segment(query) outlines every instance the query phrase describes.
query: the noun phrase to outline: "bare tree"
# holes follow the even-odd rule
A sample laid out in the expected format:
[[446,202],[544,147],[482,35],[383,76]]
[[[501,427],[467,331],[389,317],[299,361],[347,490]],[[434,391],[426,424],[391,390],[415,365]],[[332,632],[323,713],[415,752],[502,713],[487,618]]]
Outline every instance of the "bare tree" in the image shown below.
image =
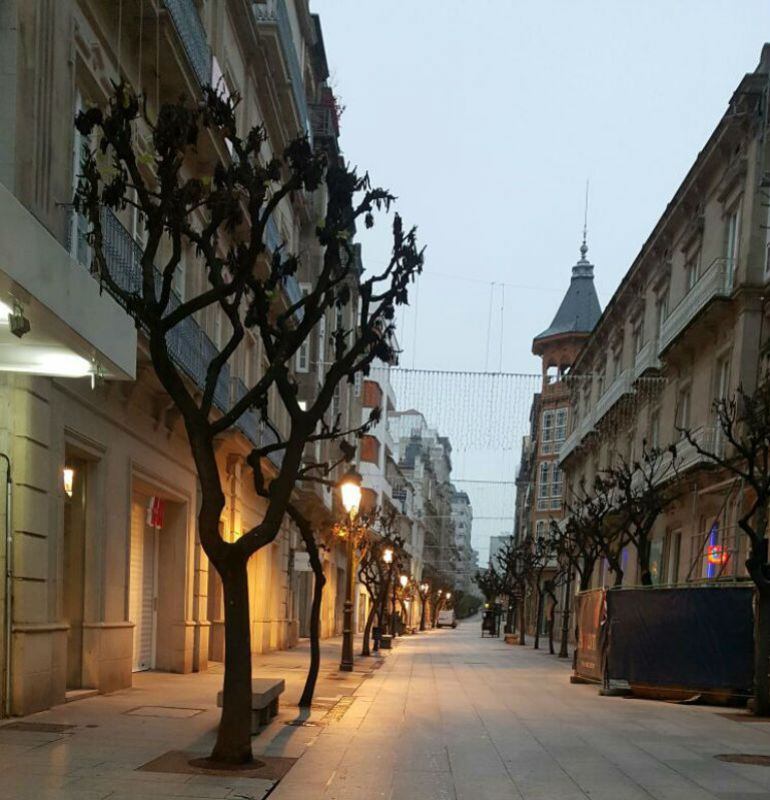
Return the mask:
[[504,593],[509,597],[509,609],[512,605],[518,610],[519,644],[524,645],[526,641],[526,600],[529,587],[530,588],[533,574],[534,554],[534,540],[528,536],[518,542],[514,542],[513,538],[509,539],[500,549],[497,555],[498,566],[503,578]]
[[535,617],[535,629],[533,649],[539,649],[540,637],[540,630],[547,588],[543,579],[546,570],[553,566],[552,559],[554,555],[553,544],[550,537],[544,535],[531,540],[532,552],[529,564],[531,587],[536,600]]
[[749,544],[746,568],[756,587],[756,597],[754,667],[754,712],[759,715],[770,715],[770,565],[768,561],[768,505],[770,501],[770,381],[763,375],[755,390],[749,393],[740,386],[733,397],[716,400],[713,405],[717,435],[710,447],[704,446],[704,439],[689,429],[681,431],[688,442],[698,453],[741,481],[745,493],[737,525],[747,538]]
[[[406,302],[409,284],[422,269],[423,257],[413,230],[406,231],[398,214],[393,219],[391,255],[382,269],[367,277],[359,275],[349,236],[357,221],[372,226],[376,210],[388,210],[394,197],[345,165],[327,163],[326,156],[313,150],[306,136],[297,137],[280,156],[265,156],[266,133],[258,126],[239,136],[235,113],[238,97],[225,98],[209,86],[196,107],[181,102],[162,106],[156,120],[149,119],[142,100],[126,83],[117,84],[106,108],[92,108],[77,115],[76,128],[95,145],[82,161],[75,206],[89,219],[93,266],[103,286],[126,308],[146,337],[153,369],[183,422],[200,483],[198,532],[203,549],[222,580],[225,612],[225,668],[222,717],[212,758],[218,762],[241,763],[252,761],[250,733],[251,659],[247,564],[251,555],[277,538],[297,482],[318,470],[318,465],[305,465],[303,455],[307,443],[345,437],[338,420],[324,420],[339,383],[367,370],[375,357],[389,362],[394,356],[393,323],[395,307]],[[269,493],[265,518],[232,543],[222,536],[219,525],[225,499],[215,453],[218,439],[248,411],[255,408],[267,425],[268,393],[272,390],[287,414],[289,431],[283,436],[273,427],[274,441],[256,448],[249,459],[256,491]],[[266,257],[266,228],[281,202],[325,188],[325,207],[315,233],[322,258],[307,293],[283,309],[279,306],[282,284],[297,271],[300,257],[281,249]],[[222,348],[206,362],[202,388],[191,386],[174,356],[180,332],[195,315],[210,309],[226,318],[228,329]],[[316,395],[301,403],[290,364],[328,312],[335,308],[349,311],[354,324],[337,326],[330,336],[334,360],[324,369]],[[142,218],[147,235],[136,281],[128,285],[115,270],[105,236],[105,209],[121,210],[131,206]],[[215,392],[247,329],[257,333],[269,365],[262,375],[226,408],[215,409]],[[192,250],[204,288],[179,301],[173,294],[173,280],[186,250]],[[275,477],[264,463],[269,455],[283,454]]]
[[677,481],[678,473],[675,446],[664,450],[650,446],[643,441],[641,458],[630,462],[621,456],[616,459],[615,465],[605,470],[606,481],[614,488],[613,497],[614,509],[619,518],[618,527],[618,539],[633,545],[637,553],[641,582],[645,587],[653,584],[650,563],[650,535],[659,515],[682,493]]

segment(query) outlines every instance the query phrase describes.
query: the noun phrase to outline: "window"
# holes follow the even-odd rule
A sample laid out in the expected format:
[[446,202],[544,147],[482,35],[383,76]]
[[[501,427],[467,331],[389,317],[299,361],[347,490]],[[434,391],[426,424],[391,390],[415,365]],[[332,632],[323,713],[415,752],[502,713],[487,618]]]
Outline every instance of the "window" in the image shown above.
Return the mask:
[[656,409],[651,412],[650,419],[649,434],[648,438],[650,447],[655,448],[660,447],[660,413],[659,409]]
[[[140,247],[145,248],[147,232],[146,231],[144,215],[134,205],[130,206],[131,212],[130,227],[130,231],[133,239]],[[138,205],[138,195],[135,189],[131,193],[131,200]]]
[[250,389],[256,381],[256,377],[255,348],[254,341],[251,335],[247,334],[244,338],[243,371],[242,377],[245,384]]
[[[302,342],[295,355],[295,371],[301,373],[308,373],[310,366],[310,340],[306,337]],[[301,296],[304,297],[309,294],[311,289],[310,284],[302,283],[299,286]]]
[[656,305],[656,314],[657,316],[656,325],[659,336],[661,334],[663,326],[668,315],[668,287],[658,298]]
[[542,540],[545,536],[548,524],[546,520],[538,520],[536,523],[536,531],[535,535],[537,540]]
[[688,258],[685,265],[686,285],[686,291],[688,292],[693,289],[698,280],[700,272],[700,250],[698,249]]
[[556,410],[555,415],[554,434],[553,439],[557,444],[561,444],[566,438],[567,423],[568,417],[566,408]]
[[617,342],[613,349],[612,356],[613,365],[612,368],[612,377],[613,381],[617,380],[620,376],[622,369],[622,342]]
[[318,331],[318,372],[319,382],[322,382],[325,371],[326,336],[326,317],[322,316],[319,322]]
[[740,217],[740,204],[736,204],[732,209],[727,212],[727,218],[725,242],[726,274],[728,281],[731,283],[736,266],[739,253]]
[[538,492],[537,511],[548,510],[550,497],[550,462],[542,462],[539,467],[538,488]]
[[295,359],[295,368],[296,372],[307,373],[309,369],[309,343],[306,338],[302,343],[297,351]]
[[563,487],[563,474],[555,462],[552,464],[551,475],[551,510],[558,510],[561,506],[561,499]]
[[715,391],[715,398],[718,400],[725,399],[729,391],[729,357],[726,356],[719,359],[716,366]]
[[[729,356],[725,356],[717,360],[715,376],[715,398],[717,401],[726,399],[729,391]],[[714,412],[714,429],[715,437],[714,442],[715,448],[719,453],[724,445],[724,432],[720,424],[716,410]]]
[[[91,256],[91,251],[86,239],[89,228],[89,224],[85,215],[80,212],[76,212],[73,207],[70,221],[69,240],[69,251],[71,256],[84,266],[90,266]],[[73,138],[72,193],[74,195],[81,171],[81,163],[83,158],[88,152],[90,144],[89,139],[81,134],[77,129],[73,127],[74,134]],[[78,90],[75,100],[75,115],[84,109],[83,98]]]
[[[690,386],[680,391],[677,403],[676,423],[678,431],[683,431],[689,429],[690,425],[690,409],[691,399]],[[685,435],[681,433],[682,438]]]
[[605,372],[602,368],[597,375],[597,400],[603,396],[605,388]]
[[212,323],[212,340],[217,349],[221,349],[222,345],[222,337],[223,333],[222,326],[222,321],[223,313],[219,306],[212,306],[212,314],[213,318]]
[[638,320],[633,324],[632,340],[634,356],[638,355],[644,345],[643,330],[643,324],[642,320]]
[[665,566],[665,584],[674,584],[678,583],[682,531],[674,531],[667,534]]
[[541,452],[545,454],[553,452],[554,428],[554,411],[548,410],[542,414],[541,437]]

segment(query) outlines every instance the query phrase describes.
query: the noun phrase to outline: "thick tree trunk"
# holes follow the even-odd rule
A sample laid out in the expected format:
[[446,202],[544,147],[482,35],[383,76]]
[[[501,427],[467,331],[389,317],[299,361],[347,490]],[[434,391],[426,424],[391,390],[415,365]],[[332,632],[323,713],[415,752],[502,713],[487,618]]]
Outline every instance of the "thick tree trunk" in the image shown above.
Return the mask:
[[519,645],[526,645],[526,601],[523,596],[519,604]]
[[222,714],[215,745],[211,756],[212,760],[232,764],[248,763],[252,760],[251,737],[251,662],[247,558],[238,553],[231,552],[221,572],[224,602],[225,661]]
[[509,598],[508,606],[506,612],[506,621],[504,629],[504,634],[513,634],[514,630],[514,626],[515,604]]
[[640,575],[640,581],[643,586],[652,586],[653,584],[650,566],[650,556],[651,552],[650,543],[646,536],[640,537],[639,545],[637,549],[639,561]]
[[554,640],[555,617],[557,605],[557,598],[555,594],[549,592],[549,596],[551,603],[548,613],[548,638],[549,654],[555,655]]
[[565,588],[565,600],[562,615],[562,626],[560,648],[558,658],[568,658],[569,621],[571,605],[571,597],[572,575],[571,570],[567,576]]
[[376,603],[372,603],[367,616],[363,634],[361,656],[367,657],[371,655],[370,644],[371,631],[376,611]]
[[535,629],[533,649],[539,649],[540,641],[540,629],[543,601],[543,594],[538,585],[537,593]]
[[754,695],[753,712],[759,716],[770,716],[770,587],[757,588],[755,623],[754,681]]
[[321,657],[320,646],[321,611],[324,587],[326,582],[322,564],[316,544],[312,537],[303,537],[309,554],[309,559],[314,575],[314,584],[310,620],[310,648],[311,652],[310,663],[303,692],[298,704],[300,708],[307,708],[311,707],[320,666]]

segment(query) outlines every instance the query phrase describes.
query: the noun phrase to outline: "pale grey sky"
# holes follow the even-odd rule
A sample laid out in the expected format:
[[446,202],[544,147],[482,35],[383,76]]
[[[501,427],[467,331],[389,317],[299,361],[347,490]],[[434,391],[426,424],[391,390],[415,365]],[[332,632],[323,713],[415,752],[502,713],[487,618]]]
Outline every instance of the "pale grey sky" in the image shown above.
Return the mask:
[[[525,2],[518,0],[311,0],[311,9],[320,14],[334,88],[346,108],[340,123],[344,156],[399,196],[398,208],[408,224],[417,224],[428,256],[418,296],[401,321],[402,366],[430,369],[536,371],[539,365],[530,352],[531,338],[548,325],[567,286],[580,243],[586,178],[590,179],[589,250],[602,306],[606,303],[719,119],[742,75],[756,67],[763,42],[770,39],[769,0],[576,0]],[[455,473],[464,478],[512,479],[518,456],[510,452],[455,452]],[[498,514],[513,498],[477,489],[472,495],[476,516]],[[383,227],[364,237],[364,263],[374,266],[387,251],[387,233]],[[511,525],[492,521],[474,525],[474,537],[484,559],[488,536]],[[511,425],[522,428],[528,409],[521,402],[512,411]]]

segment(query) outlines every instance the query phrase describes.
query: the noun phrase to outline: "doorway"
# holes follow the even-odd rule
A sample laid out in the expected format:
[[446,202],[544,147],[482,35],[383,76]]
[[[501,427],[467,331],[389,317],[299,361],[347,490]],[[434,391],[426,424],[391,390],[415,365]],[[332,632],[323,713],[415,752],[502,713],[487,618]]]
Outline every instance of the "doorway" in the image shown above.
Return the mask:
[[87,518],[87,501],[88,463],[69,454],[65,458],[64,481],[63,549],[63,616],[69,626],[67,633],[67,653],[66,690],[83,689],[83,634],[85,583],[85,553]]
[[159,533],[158,528],[149,524],[147,520],[148,510],[151,498],[142,494],[136,493],[132,496],[131,521],[129,616],[134,625],[132,670],[136,672],[154,668],[156,652],[157,605],[157,585]]

